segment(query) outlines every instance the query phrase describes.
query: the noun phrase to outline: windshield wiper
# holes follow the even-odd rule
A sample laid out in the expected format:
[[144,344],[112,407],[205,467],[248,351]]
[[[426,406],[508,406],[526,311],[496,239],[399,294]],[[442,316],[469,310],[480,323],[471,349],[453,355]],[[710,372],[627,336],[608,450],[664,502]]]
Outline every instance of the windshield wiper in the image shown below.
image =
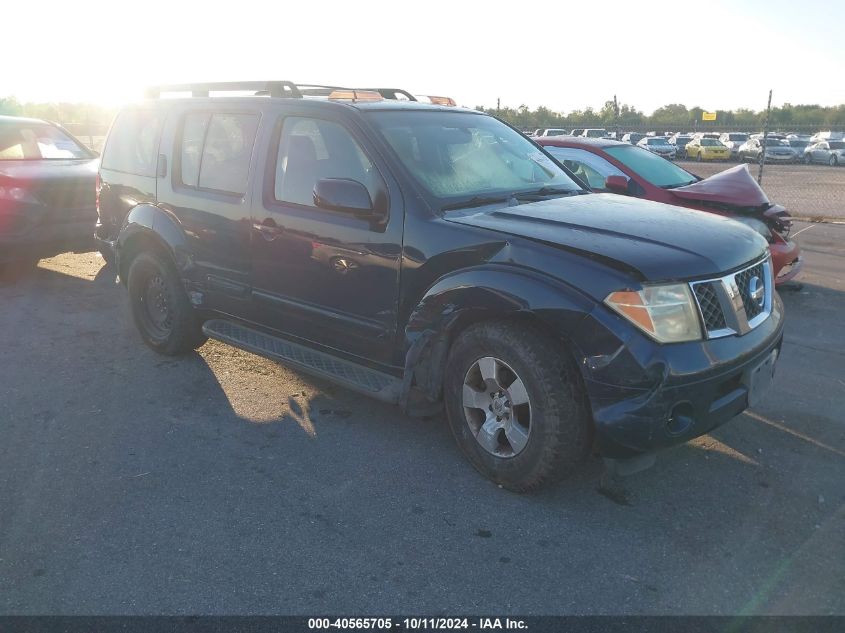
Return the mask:
[[589,193],[585,190],[581,189],[566,189],[545,186],[535,191],[526,191],[514,192],[513,196],[518,198],[523,197],[558,195],[575,195],[585,193]]
[[681,187],[690,185],[695,183],[699,181],[697,179],[693,179],[689,181],[684,183],[666,185],[661,187],[661,188],[666,189],[673,189]]
[[441,211],[446,211],[483,206],[497,203],[508,202],[513,196],[492,196],[488,197],[484,196],[475,196],[467,200],[441,207]]

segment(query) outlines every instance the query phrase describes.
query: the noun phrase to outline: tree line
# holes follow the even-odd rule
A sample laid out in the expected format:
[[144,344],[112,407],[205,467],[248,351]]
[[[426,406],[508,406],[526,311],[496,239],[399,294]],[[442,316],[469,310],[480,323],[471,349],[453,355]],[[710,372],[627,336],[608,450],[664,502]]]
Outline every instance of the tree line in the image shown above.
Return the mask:
[[[702,122],[702,113],[707,110],[698,106],[688,108],[682,104],[669,104],[656,109],[650,116],[628,104],[615,105],[613,101],[607,101],[601,109],[595,110],[591,107],[566,113],[555,112],[543,105],[532,111],[525,104],[518,107],[485,108],[479,105],[475,109],[495,115],[520,129],[597,127],[612,128],[617,125],[621,128],[636,128],[651,127],[658,129],[665,127],[689,129],[711,126],[720,127],[762,128],[767,112],[748,109],[726,110],[716,110],[717,115],[715,123]],[[845,104],[829,107],[817,105],[794,105],[786,103],[781,106],[772,108],[769,125],[770,129],[795,127],[800,128],[845,128]]]

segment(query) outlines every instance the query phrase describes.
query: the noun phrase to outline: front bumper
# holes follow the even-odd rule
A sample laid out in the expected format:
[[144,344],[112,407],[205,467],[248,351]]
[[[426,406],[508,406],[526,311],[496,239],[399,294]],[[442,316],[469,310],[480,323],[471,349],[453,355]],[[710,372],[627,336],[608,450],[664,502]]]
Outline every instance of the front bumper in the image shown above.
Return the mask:
[[[781,299],[775,294],[771,316],[748,334],[680,344],[659,345],[638,332],[623,335],[620,348],[610,354],[584,357],[582,372],[591,407],[600,452],[607,457],[623,458],[683,443],[708,432],[730,420],[748,407],[753,373],[765,362],[771,360],[774,349],[778,357],[783,338],[783,309]],[[614,338],[619,342],[619,333],[606,338],[607,332],[628,328],[619,317],[605,315],[597,309],[591,316],[605,324],[584,324],[601,345],[607,345]]]
[[92,233],[93,221],[84,221],[46,223],[37,225],[22,233],[0,235],[0,263],[5,263],[23,256],[32,256],[40,258],[49,257],[66,251],[86,251],[92,248]]
[[801,250],[798,244],[793,241],[787,241],[770,244],[776,287],[792,280],[799,274],[803,267],[804,260],[801,256]]

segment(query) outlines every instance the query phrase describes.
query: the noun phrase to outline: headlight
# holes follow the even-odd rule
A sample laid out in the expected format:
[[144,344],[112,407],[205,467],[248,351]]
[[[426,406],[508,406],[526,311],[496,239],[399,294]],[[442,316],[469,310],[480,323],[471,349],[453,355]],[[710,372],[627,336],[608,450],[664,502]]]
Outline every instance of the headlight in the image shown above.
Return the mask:
[[735,221],[739,222],[749,227],[769,241],[771,240],[771,231],[767,225],[762,221],[755,218],[739,216],[730,218]]
[[625,290],[611,293],[604,301],[608,306],[660,343],[665,343],[700,340],[702,335],[698,314],[691,292],[687,284],[645,285],[642,290],[636,291]]

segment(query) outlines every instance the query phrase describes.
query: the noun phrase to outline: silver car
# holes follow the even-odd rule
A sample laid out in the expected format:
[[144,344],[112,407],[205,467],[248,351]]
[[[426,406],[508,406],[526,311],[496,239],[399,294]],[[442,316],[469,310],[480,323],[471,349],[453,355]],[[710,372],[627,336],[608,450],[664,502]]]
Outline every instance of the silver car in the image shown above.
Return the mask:
[[[766,140],[765,155],[766,162],[794,162],[797,155],[785,139],[768,137]],[[748,141],[739,147],[737,156],[739,160],[744,162],[748,161],[755,162],[759,161],[762,148],[762,139],[751,137]]]
[[826,163],[832,166],[845,164],[845,141],[839,140],[831,140],[817,142],[805,148],[803,156],[805,164],[818,163]]
[[677,154],[677,150],[675,146],[669,143],[667,137],[661,136],[654,136],[641,139],[637,144],[638,146],[667,159],[675,159]]

